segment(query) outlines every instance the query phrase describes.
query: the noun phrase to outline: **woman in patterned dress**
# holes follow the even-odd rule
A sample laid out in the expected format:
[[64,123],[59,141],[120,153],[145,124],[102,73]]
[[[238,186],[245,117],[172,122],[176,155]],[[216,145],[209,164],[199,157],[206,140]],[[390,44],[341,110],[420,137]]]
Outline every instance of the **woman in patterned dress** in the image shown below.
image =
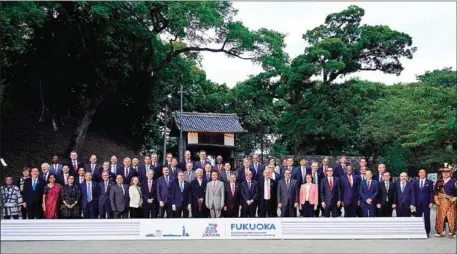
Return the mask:
[[59,200],[60,194],[62,187],[58,184],[56,183],[56,179],[54,175],[50,175],[48,179],[49,183],[45,186],[44,190],[43,199],[43,205],[44,218],[47,219],[56,219],[58,218],[59,208],[58,204],[60,204]]
[[79,201],[81,197],[81,191],[79,187],[79,186],[74,184],[74,177],[70,174],[67,179],[67,185],[63,186],[61,193],[62,207],[62,214],[63,218],[70,219],[72,219],[81,218],[81,214],[79,206]]

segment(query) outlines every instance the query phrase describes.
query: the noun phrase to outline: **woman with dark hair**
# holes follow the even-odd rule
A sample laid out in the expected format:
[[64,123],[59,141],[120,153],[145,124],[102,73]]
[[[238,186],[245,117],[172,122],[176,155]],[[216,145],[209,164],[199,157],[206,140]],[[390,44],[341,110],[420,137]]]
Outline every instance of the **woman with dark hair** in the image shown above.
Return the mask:
[[131,181],[129,189],[129,197],[130,201],[129,202],[130,214],[130,218],[141,218],[142,216],[142,201],[143,203],[141,190],[139,185],[139,181],[138,177],[134,176],[131,180]]
[[300,188],[299,201],[301,213],[303,217],[314,217],[316,211],[318,207],[318,189],[317,185],[313,183],[313,178],[311,174],[307,174],[306,177],[306,183],[302,184]]
[[63,218],[70,219],[74,219],[81,218],[81,214],[79,206],[79,202],[81,195],[81,191],[79,187],[79,186],[74,184],[74,176],[70,175],[67,179],[67,185],[66,185],[62,187],[61,195],[62,205],[62,214]]
[[43,202],[42,207],[43,205],[44,218],[47,219],[57,219],[58,217],[59,209],[58,207],[60,194],[62,187],[58,184],[56,183],[56,179],[54,175],[51,174],[48,179],[49,183],[45,186],[44,191],[43,198]]
[[[30,176],[30,169],[26,167],[25,166],[22,170],[22,177],[18,178],[16,186],[20,189],[21,196],[23,196],[24,192],[24,186],[25,180],[29,178]],[[27,209],[24,207],[21,208],[22,219],[27,219]]]

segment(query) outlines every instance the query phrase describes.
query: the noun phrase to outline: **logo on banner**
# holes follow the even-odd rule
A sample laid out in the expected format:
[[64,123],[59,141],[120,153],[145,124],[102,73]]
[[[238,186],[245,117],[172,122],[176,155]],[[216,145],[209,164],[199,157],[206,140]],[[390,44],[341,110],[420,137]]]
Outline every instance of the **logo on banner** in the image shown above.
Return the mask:
[[220,237],[220,233],[218,231],[217,227],[218,225],[213,223],[212,224],[208,224],[208,225],[205,230],[205,231],[202,236],[203,237]]
[[146,237],[154,237],[158,238],[165,237],[188,237],[190,236],[188,232],[187,233],[186,228],[183,224],[182,229],[182,230],[180,234],[172,233],[165,233],[161,230],[156,230],[155,233],[151,233],[144,236]]
[[254,236],[258,237],[261,236],[270,237],[275,236],[276,228],[275,224],[271,223],[234,223],[230,225],[230,231],[231,229],[230,235],[232,236],[239,237]]

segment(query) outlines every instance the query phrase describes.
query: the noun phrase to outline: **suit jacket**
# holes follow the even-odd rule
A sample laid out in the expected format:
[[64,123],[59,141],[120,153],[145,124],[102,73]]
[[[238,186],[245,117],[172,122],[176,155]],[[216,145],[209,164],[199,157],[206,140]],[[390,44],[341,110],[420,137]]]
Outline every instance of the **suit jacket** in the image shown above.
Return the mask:
[[[341,164],[339,163],[340,164],[336,164],[336,165],[333,169],[333,176],[339,178],[341,178],[339,177],[346,174],[346,168],[343,168]],[[346,166],[350,165],[348,164],[344,165]]]
[[303,179],[302,174],[302,167],[301,166],[297,167],[297,169],[295,179],[298,180],[300,186],[301,185],[305,183],[306,183],[305,178],[306,175],[311,173],[312,171],[312,169],[305,166],[305,174]]
[[[228,179],[226,171],[222,171],[224,172],[220,173],[219,177],[220,178],[218,179],[224,183],[229,183],[229,180],[231,179]],[[229,175],[232,174],[231,170],[230,172],[229,170]]]
[[363,180],[360,185],[359,192],[360,198],[362,202],[366,203],[367,198],[372,200],[372,204],[376,204],[377,202],[377,198],[379,194],[379,182],[375,180],[371,179],[369,189],[367,186],[367,180]]
[[29,206],[30,206],[34,203],[38,204],[42,204],[42,202],[44,190],[46,183],[42,178],[38,177],[35,190],[33,190],[32,182],[32,178],[25,179],[24,184],[23,201]]
[[143,204],[148,204],[146,200],[151,199],[156,200],[157,196],[156,198],[157,189],[156,182],[153,180],[152,179],[151,191],[148,187],[148,179],[145,179],[142,183],[141,187],[143,202]]
[[184,176],[184,181],[191,183],[195,178],[196,180],[195,171],[191,170],[190,172],[186,171],[180,171],[183,172]]
[[234,188],[234,195],[232,195],[232,191],[231,188],[230,183],[225,183],[225,206],[226,206],[228,210],[238,209],[238,208],[240,204],[240,200],[241,196],[240,192],[241,192],[239,183],[235,183]]
[[397,194],[396,206],[400,206],[403,205],[408,206],[412,205],[414,206],[416,205],[416,201],[415,190],[412,183],[406,181],[406,185],[403,193],[401,190],[401,181],[400,181],[396,183],[396,196]]
[[[380,175],[378,171],[375,175],[374,173],[374,177],[371,179],[377,180],[380,184]],[[384,180],[382,175],[382,182]]]
[[[239,170],[238,168],[237,175],[237,182],[239,183],[243,183],[241,182],[246,181],[245,174],[245,168],[240,168]],[[252,179],[256,179],[256,171],[255,173],[254,169],[250,168],[249,169],[251,172],[253,176],[252,175]]]
[[194,164],[193,170],[198,170],[196,169],[201,168],[204,172],[205,165],[210,164],[211,164],[210,162],[206,160],[204,165],[203,163],[202,165],[201,161],[196,161]]
[[73,172],[71,173],[75,175],[75,176],[79,174],[78,173],[79,168],[84,168],[84,166],[83,162],[82,162],[78,160],[76,161],[77,163],[78,168],[76,169],[74,168],[73,163],[70,159],[68,166],[69,166],[69,172]]
[[177,178],[178,176],[178,172],[182,171],[180,168],[176,167],[173,169],[170,167],[169,168],[169,175],[173,175],[174,178]]
[[320,172],[319,168],[316,173],[316,177],[313,172],[313,171],[309,173],[311,174],[313,179],[313,183],[317,185],[318,186],[318,190],[320,190],[321,181],[324,177],[324,175]]
[[[146,175],[147,171],[146,165],[143,165],[139,166],[137,174],[139,178],[140,183],[141,183],[147,179]],[[148,169],[153,171],[153,180],[154,178],[155,173],[154,170],[154,166],[150,164]]]
[[284,178],[278,182],[277,191],[277,201],[279,204],[280,202],[283,207],[287,207],[288,206],[292,207],[294,204],[299,202],[299,186],[297,180],[293,179],[290,179],[290,183],[288,187],[285,179]]
[[[108,180],[111,182],[115,183],[116,178],[116,174],[115,174],[110,171],[108,171]],[[99,181],[99,182],[103,182],[102,174],[103,174],[102,170],[101,169],[98,173],[97,177]],[[76,182],[76,177],[75,180]]]
[[84,185],[85,180],[83,176],[83,180],[80,184],[80,176],[75,176],[74,179],[74,184],[79,186],[80,188],[83,183]]
[[219,173],[223,172],[225,171],[224,167],[224,163],[220,163],[222,164],[215,164],[214,169],[216,171]]
[[323,178],[320,184],[320,198],[321,202],[325,202],[326,206],[333,206],[337,205],[337,201],[341,201],[341,190],[339,178],[335,177],[334,176],[332,180],[333,186],[332,184],[332,189],[330,188],[330,184],[328,180],[328,177],[324,177],[326,178]]
[[124,193],[121,187],[117,184],[113,184],[110,189],[109,199],[110,199],[111,208],[113,212],[122,212],[127,210],[128,209],[129,201],[129,186],[125,184],[121,184],[124,188]]
[[[266,180],[267,179],[263,178],[259,181],[257,181],[258,192],[259,200],[263,200],[264,198],[265,185]],[[271,179],[270,180],[270,196],[272,201],[273,199],[273,202],[276,202],[276,198],[277,182]]]
[[[56,182],[62,186],[66,185],[65,184],[65,180],[64,175],[62,171],[61,171],[55,175],[56,179]],[[67,178],[72,175],[70,173],[69,174],[68,172]]]
[[[298,169],[299,168],[293,167],[291,169],[291,178],[297,180],[297,173]],[[280,175],[281,173],[281,179],[284,179],[285,176],[284,175],[285,171],[289,168],[285,167],[282,167],[284,168],[281,168],[280,173],[281,171]]]
[[[186,166],[187,162],[184,160],[180,162],[179,161],[178,167],[184,171],[186,171]],[[196,168],[194,168],[194,163],[192,163],[192,160],[189,161],[193,164],[192,171],[195,171]]]
[[194,179],[191,183],[191,188],[192,202],[195,204],[197,204],[197,200],[200,199],[205,199],[206,185],[207,182],[202,179],[202,182],[200,186],[198,180],[199,179]]
[[353,183],[352,186],[348,178],[347,174],[346,174],[340,177],[341,193],[342,195],[341,200],[345,205],[356,204],[360,200],[359,193],[360,178],[354,175],[350,175]]
[[255,172],[256,172],[256,177],[257,177],[256,181],[262,180],[263,176],[263,172],[265,168],[265,166],[261,163],[258,162],[257,165],[257,169],[254,164],[255,163],[251,163],[249,167]]
[[180,188],[179,181],[174,181],[172,184],[172,199],[171,204],[180,207],[186,208],[191,202],[191,186],[189,182],[183,181],[183,189],[182,193]]
[[388,190],[387,190],[385,185],[385,181],[383,181],[379,183],[379,194],[377,200],[377,204],[379,204],[383,205],[388,204],[390,205],[395,204],[397,196],[395,183],[394,183],[391,181],[389,181],[389,183]]
[[202,179],[206,182],[210,182],[211,180],[211,173],[214,171],[210,171],[210,175],[209,173],[208,176],[206,172],[203,172],[203,176]]
[[40,178],[46,182],[49,182],[49,177],[52,175],[56,176],[55,175],[55,173],[49,169],[48,172],[47,179],[45,179],[45,176],[43,172],[40,172],[39,174],[39,178]]
[[[319,171],[323,177],[327,175],[327,172],[323,169],[325,169],[325,167],[324,165],[320,165],[318,169],[318,173]],[[327,168],[331,167],[332,169],[332,167],[328,165],[327,167],[326,165]]]
[[156,192],[158,202],[162,201],[166,204],[170,204],[172,200],[171,196],[172,194],[172,189],[173,183],[176,179],[171,175],[169,175],[169,184],[167,184],[167,183],[164,176],[162,176],[158,178],[156,188],[157,188]]
[[225,196],[224,189],[224,183],[218,180],[215,181],[215,186],[213,186],[213,181],[208,182],[206,186],[205,200],[206,206],[207,204],[210,209],[213,206],[217,209],[221,208],[224,204],[225,200],[224,194]]
[[92,172],[91,165],[90,163],[84,166],[85,171],[87,172],[91,172],[93,175],[93,177],[97,177],[99,172],[100,172],[101,167],[102,167],[101,165],[96,163],[94,168],[94,172],[93,170]]
[[[316,184],[311,184],[311,186],[309,192],[309,203],[312,205],[318,205],[319,200],[318,199],[319,194],[318,187]],[[305,205],[306,199],[307,189],[306,184],[302,184],[300,188],[299,200],[299,204],[303,205],[304,203]]]
[[[97,182],[92,181],[91,183],[92,193],[92,201],[94,205],[94,207],[98,207],[98,198],[100,194],[100,191],[99,186]],[[81,190],[82,194],[81,203],[81,209],[85,210],[87,206],[88,202],[87,203],[88,194],[87,187],[87,183],[85,180],[84,184],[80,185]]]
[[60,173],[61,171],[62,173],[62,169],[63,165],[59,163],[57,163],[56,166],[56,168],[54,164],[49,164],[50,166],[49,170],[51,170],[56,174]]
[[248,185],[248,182],[246,181],[242,182],[241,185],[241,203],[242,205],[246,205],[246,201],[251,200],[253,200],[256,204],[259,197],[258,196],[258,192],[259,192],[256,181],[252,180],[251,183],[251,189]]
[[100,207],[101,206],[106,204],[110,204],[110,190],[114,183],[113,181],[108,180],[108,183],[106,191],[105,190],[105,183],[102,179],[102,181],[98,183],[99,189],[98,203]]
[[130,169],[129,167],[129,172],[127,176],[125,174],[125,168],[118,168],[117,175],[121,175],[123,178],[123,183],[129,185],[131,181],[132,177],[137,176],[137,173],[135,169],[131,167]]
[[415,181],[413,185],[416,198],[416,202],[415,206],[419,206],[424,205],[422,206],[427,206],[430,204],[434,204],[434,191],[433,193],[434,188],[434,184],[431,180],[427,179],[426,178],[424,184],[423,188],[420,188],[420,180]]

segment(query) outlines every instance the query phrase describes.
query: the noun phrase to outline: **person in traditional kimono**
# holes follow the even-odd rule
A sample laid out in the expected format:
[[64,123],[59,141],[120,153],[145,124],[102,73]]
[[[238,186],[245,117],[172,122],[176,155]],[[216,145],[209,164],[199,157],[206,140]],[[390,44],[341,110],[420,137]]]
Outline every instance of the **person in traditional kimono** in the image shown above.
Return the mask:
[[434,200],[437,206],[436,223],[435,222],[436,237],[445,237],[445,221],[446,219],[448,224],[449,230],[449,238],[454,238],[456,233],[457,221],[456,222],[457,196],[457,185],[455,180],[451,179],[451,168],[445,167],[440,170],[443,177],[437,181],[435,185],[434,192]]
[[22,196],[20,190],[18,186],[13,185],[13,181],[12,177],[5,177],[5,184],[1,188],[1,192],[3,213],[4,219],[8,219],[12,218],[15,219],[19,219],[19,215],[23,201]]

